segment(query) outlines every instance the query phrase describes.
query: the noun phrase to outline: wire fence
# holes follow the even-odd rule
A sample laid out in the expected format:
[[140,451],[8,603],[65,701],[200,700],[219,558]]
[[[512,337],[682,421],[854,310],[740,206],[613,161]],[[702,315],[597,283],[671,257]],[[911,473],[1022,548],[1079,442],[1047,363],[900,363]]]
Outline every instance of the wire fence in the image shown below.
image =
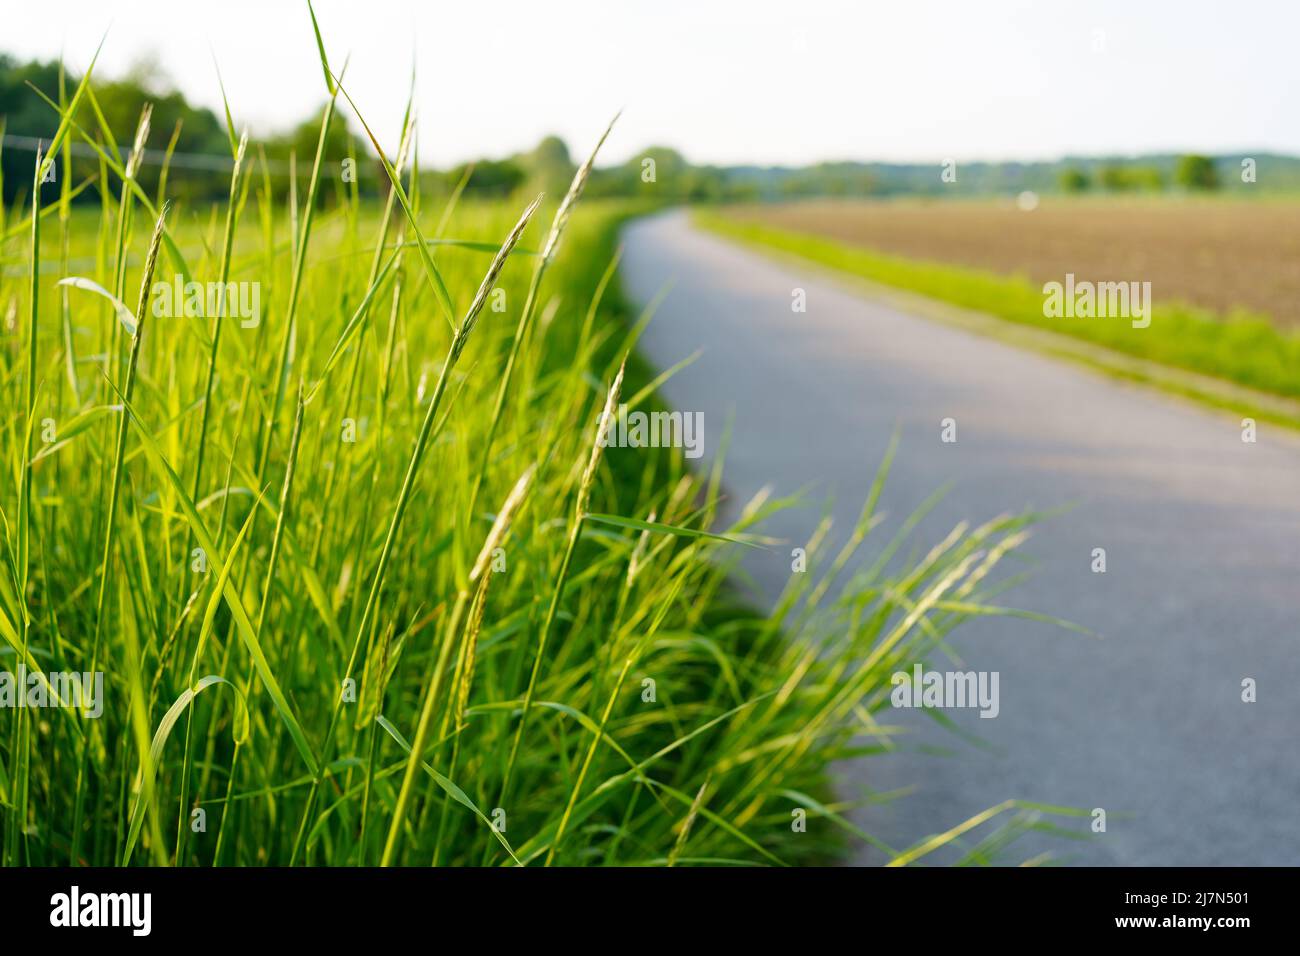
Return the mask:
[[[227,155],[191,152],[173,151],[168,159],[167,151],[147,147],[142,150],[141,163],[148,165],[162,166],[165,162],[170,169],[190,169],[209,172],[228,173],[233,169],[233,159]],[[51,139],[6,132],[0,139],[2,147],[34,152],[39,148],[45,150]],[[265,161],[268,172],[278,177],[287,177],[292,174],[301,179],[310,177],[312,171],[301,163],[295,164],[283,159],[267,157]],[[68,145],[73,156],[97,160],[99,156],[96,148],[84,142],[70,141]],[[360,178],[378,177],[378,172],[359,156],[355,171]],[[118,158],[124,164],[132,151],[127,149],[124,156],[119,150]],[[112,145],[104,144],[101,148],[112,154]]]

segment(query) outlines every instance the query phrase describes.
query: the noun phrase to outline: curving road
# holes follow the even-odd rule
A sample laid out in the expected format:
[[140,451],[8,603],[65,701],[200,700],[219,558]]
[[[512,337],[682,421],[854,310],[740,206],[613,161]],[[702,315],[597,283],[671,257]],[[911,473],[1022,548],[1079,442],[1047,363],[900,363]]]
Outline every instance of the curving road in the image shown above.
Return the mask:
[[[1065,862],[1108,865],[1300,865],[1300,438],[1263,425],[1256,444],[1243,443],[1238,417],[1215,413],[876,303],[820,272],[778,262],[695,229],[680,210],[632,223],[624,235],[623,284],[631,299],[644,304],[673,282],[641,342],[647,358],[664,369],[701,348],[704,355],[669,381],[663,392],[675,408],[704,412],[706,462],[729,415],[735,418],[724,478],[734,501],[744,501],[765,485],[788,494],[810,482],[833,497],[836,526],[850,528],[896,422],[902,425],[902,444],[881,506],[891,514],[881,539],[941,484],[954,486],[916,539],[928,546],[963,519],[980,520],[1028,506],[1071,509],[1039,525],[1023,550],[1030,574],[1002,602],[1075,621],[1101,634],[1098,640],[1021,619],[980,619],[953,634],[966,668],[1000,672],[1000,714],[981,721],[974,711],[948,711],[989,746],[975,747],[914,712],[894,711],[913,732],[899,752],[845,767],[841,784],[846,797],[915,785],[911,796],[861,809],[855,820],[892,846],[903,847],[1011,797],[1108,811],[1106,832],[1081,842],[1034,834],[1012,848],[1008,862],[1046,849]],[[769,599],[789,574],[788,557],[753,555],[747,567]],[[774,519],[769,532],[801,544],[821,515],[815,506]],[[940,442],[940,421],[957,421],[958,442]],[[1107,549],[1107,573],[1091,572],[1092,549]],[[1242,702],[1241,681],[1257,680],[1257,702]],[[806,291],[807,313],[791,312],[793,289]],[[863,853],[856,862],[881,862],[879,854]]]

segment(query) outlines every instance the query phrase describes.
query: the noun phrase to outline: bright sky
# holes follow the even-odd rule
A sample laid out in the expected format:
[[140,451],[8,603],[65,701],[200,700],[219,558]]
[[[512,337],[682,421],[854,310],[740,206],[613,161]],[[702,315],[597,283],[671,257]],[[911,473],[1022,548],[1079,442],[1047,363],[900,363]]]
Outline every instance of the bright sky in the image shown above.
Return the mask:
[[[532,147],[546,132],[561,134],[576,155],[585,152],[615,109],[626,108],[605,159],[625,159],[650,144],[673,145],[697,162],[799,164],[830,158],[917,161],[1055,158],[1065,154],[1127,154],[1158,151],[1300,151],[1300,70],[1294,43],[1300,34],[1300,4],[1287,0],[858,0],[743,0],[519,0],[412,2],[401,0],[318,0],[316,11],[335,72],[350,53],[346,87],[386,145],[395,145],[413,60],[417,58],[422,163],[440,165]],[[316,110],[326,94],[305,4],[296,0],[40,0],[7,0],[0,21],[0,50],[23,57],[66,58],[82,68],[111,24],[99,70],[119,74],[142,55],[152,55],[191,100],[220,109],[220,97],[210,51],[218,57],[237,122],[261,130],[285,126]]]

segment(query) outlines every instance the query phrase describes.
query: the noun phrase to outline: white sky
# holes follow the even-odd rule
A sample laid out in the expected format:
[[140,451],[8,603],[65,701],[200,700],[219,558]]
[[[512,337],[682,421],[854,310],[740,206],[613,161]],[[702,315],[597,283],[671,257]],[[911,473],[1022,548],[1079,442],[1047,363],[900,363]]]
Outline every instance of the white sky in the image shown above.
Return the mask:
[[[696,162],[798,164],[825,159],[944,160],[1056,158],[1064,154],[1261,150],[1300,153],[1300,4],[1289,0],[865,0],[713,1],[701,0],[435,0],[318,0],[316,11],[335,72],[351,54],[346,86],[387,147],[395,144],[414,58],[418,55],[422,163],[440,165],[532,147],[546,132],[561,134],[576,156],[585,152],[617,107],[626,111],[603,159],[625,159],[650,144],[673,145]],[[118,75],[143,54],[153,55],[190,100],[220,109],[211,49],[219,60],[237,123],[259,130],[285,126],[315,111],[326,95],[305,4],[296,0],[0,0],[0,50],[24,57],[66,57],[82,68],[111,24],[99,70]]]

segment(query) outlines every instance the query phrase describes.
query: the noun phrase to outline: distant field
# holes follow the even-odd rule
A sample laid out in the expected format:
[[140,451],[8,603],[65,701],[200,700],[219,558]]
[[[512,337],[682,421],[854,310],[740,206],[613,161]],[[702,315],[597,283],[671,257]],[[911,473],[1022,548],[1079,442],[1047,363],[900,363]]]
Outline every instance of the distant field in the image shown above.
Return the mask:
[[1268,316],[1283,327],[1300,328],[1300,200],[1250,201],[1219,199],[1066,199],[1048,196],[1031,212],[1022,211],[1011,201],[830,201],[733,207],[726,213],[732,219],[831,239],[893,255],[965,266],[1007,276],[1022,275],[1039,284],[1074,273],[1079,280],[1150,281],[1155,303],[1181,302],[1223,315],[1242,310]]
[[[836,202],[716,207],[696,213],[697,222],[723,235],[977,313],[1078,339],[1134,359],[1194,373],[1274,396],[1300,399],[1300,203],[1220,200],[1155,201],[1065,200],[1048,198],[1034,211],[1022,211],[1010,202]],[[1151,282],[1150,325],[1138,329],[1127,319],[1045,315],[1044,282],[1063,282],[1069,272],[1079,281]],[[1247,406],[1185,382],[1167,387],[1240,410]],[[1276,420],[1300,425],[1294,406],[1266,409],[1256,400],[1249,407]],[[1116,362],[1094,355],[1089,361],[1119,372]],[[1152,374],[1127,368],[1123,374],[1153,381]]]

